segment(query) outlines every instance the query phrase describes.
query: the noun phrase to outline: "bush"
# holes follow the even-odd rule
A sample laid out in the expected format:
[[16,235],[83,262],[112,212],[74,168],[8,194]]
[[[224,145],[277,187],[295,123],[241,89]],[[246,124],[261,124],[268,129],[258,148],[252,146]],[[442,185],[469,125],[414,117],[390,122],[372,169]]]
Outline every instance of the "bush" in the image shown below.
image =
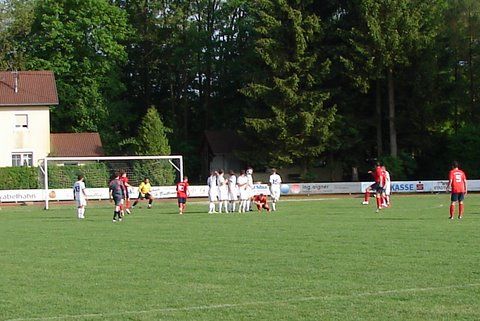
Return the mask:
[[413,176],[416,170],[417,166],[415,159],[406,153],[401,152],[398,157],[387,156],[382,158],[382,162],[391,175],[392,180],[404,180],[413,179]]
[[[450,165],[452,161],[456,160],[460,163],[460,167],[466,172],[467,178],[480,177],[480,170],[479,166],[480,162],[480,129],[476,126],[465,126],[458,131],[457,134],[450,137],[447,145],[448,155],[452,158],[448,159],[449,165]],[[449,167],[445,167],[445,173],[448,173]]]
[[76,180],[78,175],[80,174],[84,175],[86,185],[90,188],[99,188],[108,186],[109,178],[109,172],[107,166],[103,163],[91,163],[89,164],[79,165],[49,166],[48,170],[49,180],[49,188],[71,188]]
[[135,162],[133,166],[133,177],[138,177],[140,182],[145,177],[149,178],[150,182],[152,186],[166,186],[173,185],[175,180],[175,172],[171,165],[167,163],[163,163],[153,160],[141,160]]
[[38,168],[34,167],[2,167],[0,170],[0,190],[25,189],[35,189],[39,188],[38,172]]

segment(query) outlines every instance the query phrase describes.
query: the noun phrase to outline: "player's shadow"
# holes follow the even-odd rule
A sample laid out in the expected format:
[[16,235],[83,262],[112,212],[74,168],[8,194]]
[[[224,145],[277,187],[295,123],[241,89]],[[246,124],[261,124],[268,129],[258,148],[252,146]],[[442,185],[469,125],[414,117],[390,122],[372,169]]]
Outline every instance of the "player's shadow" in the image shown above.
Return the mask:
[[430,217],[429,218],[425,217],[410,218],[404,217],[390,217],[382,216],[379,216],[375,217],[367,218],[367,220],[376,221],[380,220],[399,221],[430,221],[434,219]]
[[42,221],[62,221],[69,222],[73,220],[76,220],[81,221],[76,218],[72,218],[58,217],[40,217],[39,220]]

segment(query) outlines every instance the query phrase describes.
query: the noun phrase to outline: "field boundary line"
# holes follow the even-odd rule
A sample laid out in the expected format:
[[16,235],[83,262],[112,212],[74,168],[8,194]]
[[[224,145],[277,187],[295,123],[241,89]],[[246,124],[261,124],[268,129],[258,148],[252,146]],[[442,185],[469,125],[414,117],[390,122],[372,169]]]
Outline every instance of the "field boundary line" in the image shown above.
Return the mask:
[[8,319],[4,321],[37,321],[60,320],[91,318],[109,317],[157,313],[163,313],[187,311],[209,310],[214,309],[224,309],[249,306],[272,305],[290,303],[316,301],[326,301],[336,299],[345,299],[359,297],[379,296],[403,294],[423,292],[430,292],[442,290],[457,289],[462,289],[480,287],[480,283],[471,283],[473,284],[456,285],[437,287],[414,288],[400,289],[384,290],[373,292],[362,292],[350,294],[344,294],[321,296],[315,296],[294,298],[281,300],[261,301],[256,301],[240,303],[232,303],[197,306],[170,308],[161,308],[155,309],[117,312],[107,313],[95,313],[72,315],[55,316],[45,317],[35,317]]

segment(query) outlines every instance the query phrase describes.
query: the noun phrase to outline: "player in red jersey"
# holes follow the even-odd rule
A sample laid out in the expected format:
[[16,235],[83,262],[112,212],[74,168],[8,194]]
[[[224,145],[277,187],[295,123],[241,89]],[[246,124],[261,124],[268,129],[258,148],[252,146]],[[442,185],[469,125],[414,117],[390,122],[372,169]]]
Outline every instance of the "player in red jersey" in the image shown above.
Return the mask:
[[361,203],[368,206],[369,202],[370,193],[375,191],[376,197],[377,213],[382,207],[382,196],[384,192],[385,179],[385,175],[379,162],[377,162],[374,171],[368,171],[373,177],[375,182],[366,189],[364,201]]
[[189,191],[188,189],[189,185],[188,182],[188,178],[186,175],[183,180],[184,181],[178,182],[176,187],[177,195],[179,210],[179,214],[182,215],[185,210],[186,206],[186,202],[189,195]]
[[120,179],[122,182],[124,186],[125,200],[124,204],[121,205],[121,212],[123,217],[123,208],[127,214],[130,214],[130,206],[129,187],[131,186],[128,182],[130,181],[129,180],[125,171],[126,170],[121,170],[120,173]]
[[449,182],[447,187],[447,191],[450,190],[451,192],[450,219],[454,219],[455,207],[455,203],[458,202],[459,204],[459,210],[458,217],[459,219],[463,218],[464,210],[464,206],[463,204],[464,198],[467,193],[467,181],[465,173],[459,169],[459,165],[457,161],[454,161],[452,165],[452,169],[449,173]]
[[254,195],[254,203],[256,204],[258,212],[260,212],[263,210],[261,209],[266,209],[268,213],[269,211],[270,213],[270,208],[267,202],[267,198],[264,194]]

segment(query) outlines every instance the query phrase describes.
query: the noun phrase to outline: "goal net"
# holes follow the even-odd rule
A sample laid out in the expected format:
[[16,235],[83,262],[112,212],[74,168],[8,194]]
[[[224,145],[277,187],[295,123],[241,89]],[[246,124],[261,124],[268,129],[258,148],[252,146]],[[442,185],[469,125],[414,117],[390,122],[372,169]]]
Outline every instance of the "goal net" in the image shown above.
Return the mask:
[[148,178],[152,186],[170,186],[174,185],[176,181],[183,180],[183,156],[118,156],[116,157],[46,157],[40,167],[43,178],[42,183],[45,190],[45,209],[49,209],[49,202],[52,197],[52,190],[71,189],[79,174],[83,175],[88,189],[103,188],[107,188],[110,181],[113,177],[114,173],[118,171],[125,171],[129,180],[130,185],[137,187],[144,178]]

